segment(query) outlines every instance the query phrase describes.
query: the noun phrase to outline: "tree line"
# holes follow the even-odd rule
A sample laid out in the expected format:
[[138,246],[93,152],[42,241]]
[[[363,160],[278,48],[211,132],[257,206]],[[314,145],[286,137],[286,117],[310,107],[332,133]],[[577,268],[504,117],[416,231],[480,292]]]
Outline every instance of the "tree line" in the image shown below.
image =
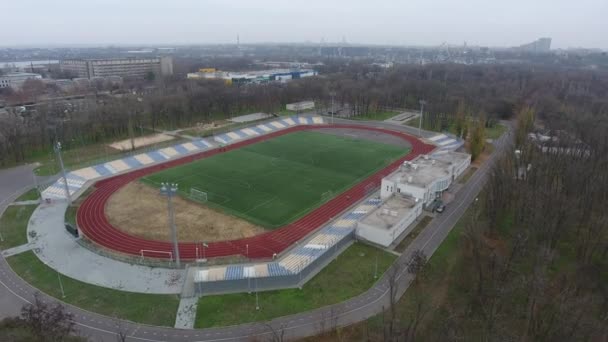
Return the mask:
[[[142,127],[153,129],[164,128],[173,129],[258,111],[276,113],[287,103],[303,100],[315,100],[318,107],[328,108],[333,92],[337,106],[348,108],[353,116],[364,115],[389,109],[409,108],[417,110],[421,99],[426,101],[424,127],[436,130],[450,130],[462,133],[473,132],[472,125],[464,125],[462,120],[490,125],[500,119],[511,117],[516,109],[526,105],[535,107],[538,115],[549,120],[565,113],[594,116],[604,114],[607,109],[606,91],[608,84],[607,73],[581,70],[565,70],[549,67],[544,68],[521,65],[485,65],[471,66],[447,64],[427,65],[400,65],[386,70],[368,63],[351,61],[325,65],[322,76],[297,80],[287,83],[273,83],[246,85],[228,85],[218,80],[181,80],[175,79],[155,80],[155,87],[130,83],[123,86],[123,90],[114,94],[90,94],[67,109],[64,101],[49,101],[37,106],[34,111],[20,112],[15,107],[0,119],[0,165],[9,165],[29,160],[38,153],[48,151],[53,142],[59,140],[69,145],[97,143],[127,137],[130,130],[141,131]],[[36,101],[43,89],[25,89],[18,94]]]

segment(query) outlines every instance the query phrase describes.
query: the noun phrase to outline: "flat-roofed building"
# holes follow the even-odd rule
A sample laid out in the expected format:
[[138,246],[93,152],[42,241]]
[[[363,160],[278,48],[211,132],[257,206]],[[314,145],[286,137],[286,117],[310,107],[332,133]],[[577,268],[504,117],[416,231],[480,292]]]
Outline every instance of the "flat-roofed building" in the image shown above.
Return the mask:
[[80,78],[88,78],[118,76],[125,78],[147,78],[152,72],[156,77],[163,76],[169,76],[173,74],[173,67],[172,58],[168,56],[154,58],[143,57],[107,59],[73,59],[61,61],[60,65],[62,70],[71,73]]
[[19,72],[21,73],[11,73],[4,75],[0,76],[0,88],[7,88],[9,87],[15,89],[19,89],[22,87],[26,80],[31,79],[42,79],[42,76],[40,74],[30,73],[25,73]]
[[409,234],[409,230],[414,229],[412,224],[422,213],[422,202],[415,198],[410,196],[399,194],[394,194],[389,197],[378,207],[369,213],[361,220],[357,224],[356,233],[359,237],[369,241],[386,247],[390,246],[393,241],[402,234]]
[[381,198],[387,198],[396,193],[408,195],[418,199],[425,205],[429,205],[445,191],[459,175],[463,173],[470,164],[472,158],[469,154],[457,152],[446,152],[441,154],[432,156],[421,156],[412,161],[407,161],[402,164],[398,170],[383,178],[381,188]]

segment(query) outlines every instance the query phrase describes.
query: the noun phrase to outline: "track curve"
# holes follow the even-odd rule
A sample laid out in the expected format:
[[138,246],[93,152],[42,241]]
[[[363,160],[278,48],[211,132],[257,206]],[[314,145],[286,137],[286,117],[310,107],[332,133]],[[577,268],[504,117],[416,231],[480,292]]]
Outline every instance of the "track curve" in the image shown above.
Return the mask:
[[[409,142],[413,150],[407,155],[399,159],[297,220],[281,228],[251,237],[233,240],[208,243],[209,247],[205,248],[206,257],[220,257],[234,255],[245,255],[248,247],[248,257],[253,259],[270,258],[279,253],[335,217],[355,202],[363,198],[369,185],[378,186],[382,178],[392,172],[405,160],[411,160],[420,155],[430,153],[436,146],[423,143],[417,138],[407,134],[383,128],[346,124],[317,125],[296,126],[239,142],[224,147],[222,151],[213,149],[109,178],[99,181],[94,185],[96,189],[80,206],[77,213],[77,223],[83,235],[98,245],[114,251],[131,255],[140,255],[142,250],[158,251],[145,256],[159,258],[169,258],[169,252],[173,251],[172,242],[149,240],[127,234],[110,224],[105,215],[105,205],[112,194],[129,182],[155,172],[180,165],[276,137],[298,131],[326,128],[342,128],[373,131],[396,136]],[[196,258],[196,249],[200,244],[192,242],[179,242],[180,258],[192,260]]]

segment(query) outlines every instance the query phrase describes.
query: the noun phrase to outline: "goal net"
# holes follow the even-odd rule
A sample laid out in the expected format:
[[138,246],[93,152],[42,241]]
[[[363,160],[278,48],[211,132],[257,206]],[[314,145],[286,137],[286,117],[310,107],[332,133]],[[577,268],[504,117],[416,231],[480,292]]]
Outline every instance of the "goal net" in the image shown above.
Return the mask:
[[202,191],[195,188],[190,188],[190,198],[201,202],[207,202],[208,198],[208,196],[207,192]]

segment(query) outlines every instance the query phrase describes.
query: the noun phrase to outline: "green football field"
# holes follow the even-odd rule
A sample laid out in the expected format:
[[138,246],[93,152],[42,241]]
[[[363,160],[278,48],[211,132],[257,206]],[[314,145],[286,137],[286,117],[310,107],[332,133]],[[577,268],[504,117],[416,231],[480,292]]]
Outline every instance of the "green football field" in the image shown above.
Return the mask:
[[410,152],[405,148],[364,140],[358,140],[321,133],[308,131],[292,133],[183,165],[152,174],[143,178],[143,182],[159,188],[160,182],[174,182],[179,184],[179,191],[182,196],[189,197],[191,188],[206,192],[208,200],[206,204],[250,221],[265,228],[274,228],[279,227],[297,219],[396,159]]

